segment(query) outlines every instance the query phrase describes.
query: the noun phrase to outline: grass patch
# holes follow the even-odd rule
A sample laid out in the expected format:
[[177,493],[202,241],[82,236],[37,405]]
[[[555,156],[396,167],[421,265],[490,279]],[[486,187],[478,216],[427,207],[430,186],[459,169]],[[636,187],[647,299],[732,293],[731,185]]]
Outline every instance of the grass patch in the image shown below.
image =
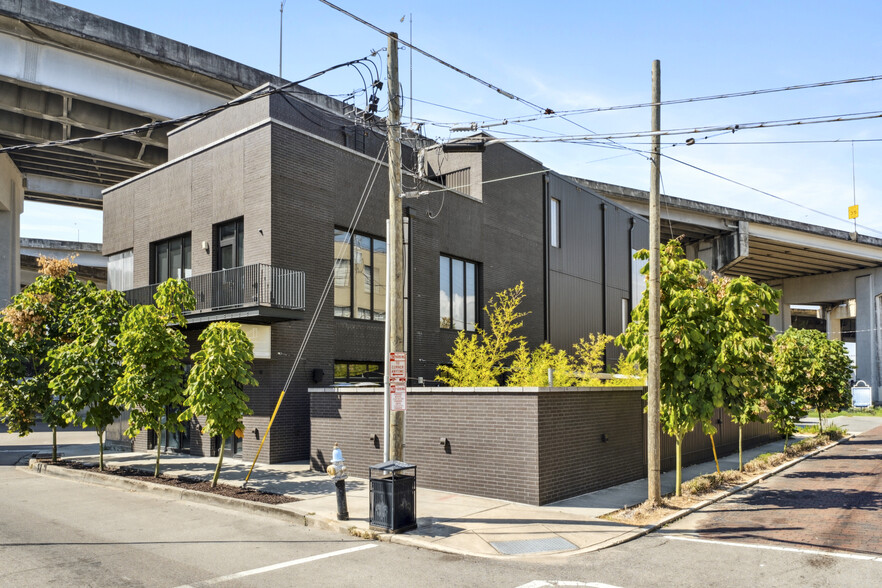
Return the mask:
[[873,407],[864,409],[852,408],[846,410],[827,413],[822,413],[825,418],[831,418],[839,416],[871,416],[882,417],[882,406],[878,407]]
[[795,442],[781,452],[761,454],[744,465],[744,472],[730,470],[699,476],[683,483],[681,487],[682,496],[677,497],[669,494],[663,497],[661,505],[651,506],[646,502],[603,515],[603,519],[632,525],[641,526],[656,524],[675,513],[718,495],[729,488],[745,483],[759,475],[840,439],[846,435],[846,431],[839,427],[831,426],[821,434]]

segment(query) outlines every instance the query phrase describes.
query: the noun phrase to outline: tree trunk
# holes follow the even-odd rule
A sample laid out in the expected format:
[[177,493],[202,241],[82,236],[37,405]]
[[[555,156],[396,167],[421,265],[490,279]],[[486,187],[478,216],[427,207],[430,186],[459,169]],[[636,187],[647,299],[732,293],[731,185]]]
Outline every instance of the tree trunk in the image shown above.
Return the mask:
[[224,453],[224,448],[222,443],[219,452],[219,457],[217,465],[214,474],[211,485],[212,488],[216,487],[219,476],[221,469]]
[[819,418],[819,435],[823,433],[822,417],[822,413],[820,407],[817,407]]
[[743,453],[742,442],[743,434],[742,436],[743,430],[743,425],[739,424],[738,450],[739,454],[739,472],[744,472],[743,459]]
[[52,425],[52,461],[53,463],[57,462],[57,427]]
[[785,434],[785,439],[784,450],[786,451],[788,444],[789,437],[789,433]]
[[154,473],[154,477],[160,477],[160,463],[161,441],[161,427],[156,432],[156,456]]
[[682,436],[676,436],[676,473],[675,492],[675,496],[681,496],[682,470]]
[[96,429],[99,440],[99,471],[104,471],[105,469],[104,463],[103,442],[103,430]]

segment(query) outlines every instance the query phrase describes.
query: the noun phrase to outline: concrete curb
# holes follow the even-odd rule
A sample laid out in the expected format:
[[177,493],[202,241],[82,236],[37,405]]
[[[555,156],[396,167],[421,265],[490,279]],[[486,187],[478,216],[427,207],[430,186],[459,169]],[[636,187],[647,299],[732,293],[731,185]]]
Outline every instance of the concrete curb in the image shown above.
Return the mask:
[[667,517],[654,525],[649,525],[641,528],[641,532],[633,537],[625,540],[628,541],[646,535],[698,511],[755,485],[762,481],[790,468],[807,459],[830,449],[845,441],[853,438],[861,433],[855,433],[842,438],[823,447],[814,450],[790,461],[784,463],[740,485],[723,492],[719,495],[682,510]]
[[32,458],[27,466],[16,467],[33,474],[47,475],[79,482],[132,491],[147,491],[173,499],[234,510],[241,512],[283,518],[300,525],[343,534],[367,540],[375,540],[467,557],[501,560],[525,560],[535,558],[566,558],[613,547],[640,538],[719,501],[742,491],[799,463],[858,435],[857,432],[783,464],[719,495],[677,512],[654,524],[642,527],[630,527],[622,523],[622,527],[627,529],[619,536],[591,546],[569,551],[549,552],[525,555],[481,554],[446,546],[404,534],[383,533],[357,528],[345,521],[325,518],[276,505],[271,505],[226,497],[139,480],[133,480],[103,473],[72,469],[40,461]]
[[348,529],[336,524],[329,524],[325,519],[308,515],[275,505],[271,505],[226,497],[139,480],[134,480],[97,472],[76,470],[31,459],[27,467],[18,465],[18,469],[32,473],[52,476],[73,481],[130,491],[148,491],[153,494],[163,495],[171,499],[225,508],[248,513],[254,513],[281,517],[301,525],[350,534]]

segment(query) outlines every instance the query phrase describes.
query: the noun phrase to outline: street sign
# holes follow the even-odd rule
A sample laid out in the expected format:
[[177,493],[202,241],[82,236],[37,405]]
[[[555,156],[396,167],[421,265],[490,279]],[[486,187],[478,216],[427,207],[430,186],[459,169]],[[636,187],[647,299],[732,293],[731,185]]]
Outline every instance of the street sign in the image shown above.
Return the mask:
[[389,361],[390,410],[395,411],[406,411],[406,389],[407,381],[406,352],[390,352]]
[[848,218],[850,219],[854,219],[858,218],[859,206],[857,205],[852,205],[854,206],[849,206],[848,211]]

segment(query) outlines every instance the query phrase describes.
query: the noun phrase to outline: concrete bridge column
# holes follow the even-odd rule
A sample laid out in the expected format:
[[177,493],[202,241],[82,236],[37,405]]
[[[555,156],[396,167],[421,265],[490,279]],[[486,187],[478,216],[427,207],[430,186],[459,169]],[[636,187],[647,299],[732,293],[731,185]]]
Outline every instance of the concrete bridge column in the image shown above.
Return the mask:
[[2,154],[0,158],[0,308],[5,307],[13,296],[19,292],[20,286],[20,253],[19,249],[20,235],[20,216],[23,210],[24,192],[21,174],[8,155]]
[[859,276],[855,278],[856,319],[856,346],[857,380],[863,380],[873,388],[873,403],[882,403],[882,393],[880,393],[879,362],[879,306],[882,302],[879,298],[876,289],[880,285],[874,284],[874,274]]

